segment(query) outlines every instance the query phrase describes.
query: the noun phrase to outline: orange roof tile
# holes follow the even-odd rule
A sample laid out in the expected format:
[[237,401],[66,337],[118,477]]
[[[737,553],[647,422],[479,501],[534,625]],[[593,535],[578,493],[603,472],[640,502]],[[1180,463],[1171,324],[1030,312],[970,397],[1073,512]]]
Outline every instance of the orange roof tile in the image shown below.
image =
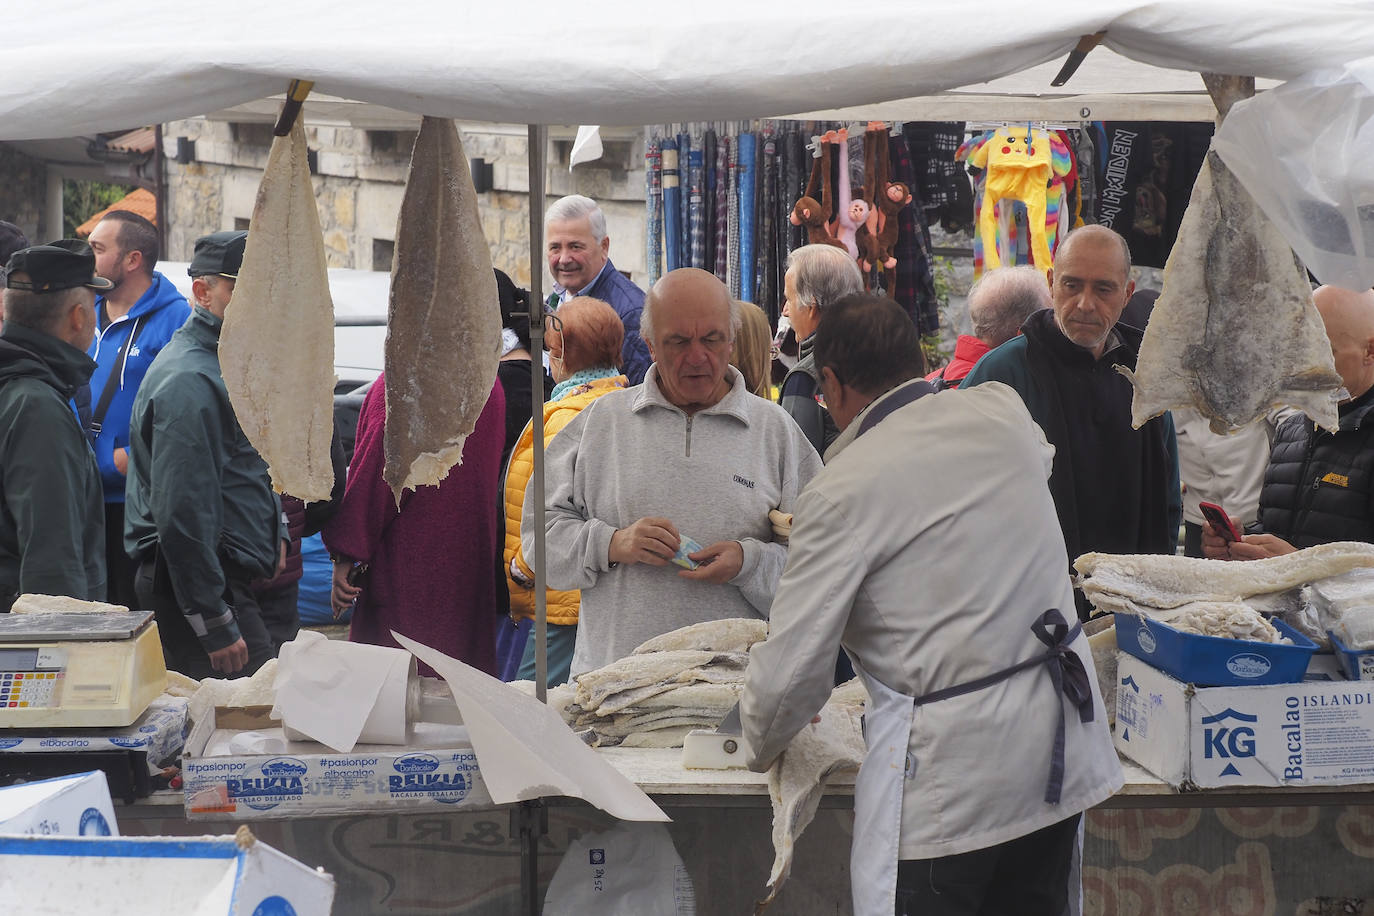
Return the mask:
[[76,229],[77,236],[84,238],[89,235],[99,221],[112,210],[124,210],[133,212],[157,224],[156,200],[152,192],[141,188],[133,191],[115,203],[95,214]]

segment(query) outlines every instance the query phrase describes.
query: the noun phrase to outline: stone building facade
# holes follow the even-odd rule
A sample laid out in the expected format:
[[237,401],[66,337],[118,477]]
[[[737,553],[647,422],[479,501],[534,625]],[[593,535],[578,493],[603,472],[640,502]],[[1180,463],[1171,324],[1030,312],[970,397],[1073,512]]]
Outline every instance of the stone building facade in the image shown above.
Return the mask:
[[[316,196],[329,266],[389,271],[394,254],[396,224],[415,130],[375,130],[311,123],[306,103],[306,131],[314,166]],[[196,118],[163,125],[167,183],[167,259],[188,260],[195,238],[220,229],[247,228],[272,137],[270,124]],[[606,214],[613,262],[642,286],[645,282],[643,138],[626,132],[605,137],[603,158],[568,171],[572,131],[554,129],[548,157],[547,202],[566,194],[581,193],[598,200]],[[520,286],[530,285],[527,131],[523,125],[459,124],[467,156],[491,164],[491,188],[478,194],[481,219],[495,266],[507,272]],[[543,289],[551,283],[546,270]]]
[[43,162],[29,157],[11,147],[0,144],[0,175],[5,177],[0,183],[0,218],[13,223],[20,227],[31,241],[43,240],[61,235],[61,225],[54,229],[46,224],[43,210],[47,181],[47,168]]

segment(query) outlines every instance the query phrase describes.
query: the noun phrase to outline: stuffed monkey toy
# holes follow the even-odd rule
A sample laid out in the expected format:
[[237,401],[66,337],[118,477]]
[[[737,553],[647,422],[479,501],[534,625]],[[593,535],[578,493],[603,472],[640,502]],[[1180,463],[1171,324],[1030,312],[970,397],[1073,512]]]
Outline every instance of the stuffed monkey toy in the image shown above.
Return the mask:
[[1045,276],[1052,265],[1046,231],[1047,191],[1053,175],[1051,139],[1047,131],[1026,127],[1001,127],[968,157],[969,164],[985,170],[983,194],[978,223],[984,257],[984,270],[998,268],[1001,264],[997,248],[997,225],[994,207],[999,200],[1016,200],[1025,204],[1034,266]]
[[831,154],[830,143],[834,135],[832,131],[820,139],[820,157],[813,165],[804,196],[798,199],[788,219],[792,225],[806,227],[808,244],[826,244],[847,249],[845,245],[833,236],[829,223],[832,215],[833,189],[831,185]]

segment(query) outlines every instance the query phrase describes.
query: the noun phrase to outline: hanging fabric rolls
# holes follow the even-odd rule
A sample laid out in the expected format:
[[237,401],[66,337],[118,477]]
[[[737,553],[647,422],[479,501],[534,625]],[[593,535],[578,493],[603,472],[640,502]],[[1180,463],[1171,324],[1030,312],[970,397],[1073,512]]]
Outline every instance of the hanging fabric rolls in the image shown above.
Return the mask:
[[732,287],[738,280],[738,291],[733,293],[737,298],[753,302],[755,286],[755,211],[756,177],[755,158],[758,138],[752,133],[741,133],[738,138],[739,148],[738,164],[739,186],[738,203],[739,223],[739,270],[732,272]]
[[661,157],[659,148],[660,138],[651,135],[646,138],[646,170],[646,258],[648,286],[652,287],[661,276],[662,260],[663,227],[662,218],[663,198],[661,180]]
[[716,219],[715,192],[717,177],[716,161],[717,153],[717,135],[714,129],[708,127],[703,134],[702,145],[703,179],[703,203],[705,246],[704,270],[713,271],[716,257]]
[[677,141],[671,137],[665,137],[662,142],[660,152],[662,169],[661,186],[663,206],[664,241],[664,252],[666,259],[666,271],[670,272],[682,266],[679,258],[681,238],[681,194],[679,174]]
[[776,229],[775,218],[777,187],[777,146],[775,134],[771,127],[766,126],[762,132],[763,139],[760,156],[761,185],[759,194],[758,219],[760,230],[758,242],[757,297],[756,304],[764,303],[765,312],[771,310],[771,304],[776,298],[776,282],[774,254],[776,246]]

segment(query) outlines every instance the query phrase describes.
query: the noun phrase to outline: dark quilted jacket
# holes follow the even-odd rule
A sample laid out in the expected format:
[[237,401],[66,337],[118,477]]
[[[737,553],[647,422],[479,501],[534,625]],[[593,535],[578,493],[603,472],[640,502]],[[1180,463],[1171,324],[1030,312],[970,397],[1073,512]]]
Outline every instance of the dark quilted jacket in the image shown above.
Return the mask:
[[1273,534],[1300,548],[1344,540],[1374,542],[1374,388],[1341,409],[1340,428],[1336,434],[1316,429],[1310,419],[1298,413],[1277,428],[1261,495],[1257,531]]

